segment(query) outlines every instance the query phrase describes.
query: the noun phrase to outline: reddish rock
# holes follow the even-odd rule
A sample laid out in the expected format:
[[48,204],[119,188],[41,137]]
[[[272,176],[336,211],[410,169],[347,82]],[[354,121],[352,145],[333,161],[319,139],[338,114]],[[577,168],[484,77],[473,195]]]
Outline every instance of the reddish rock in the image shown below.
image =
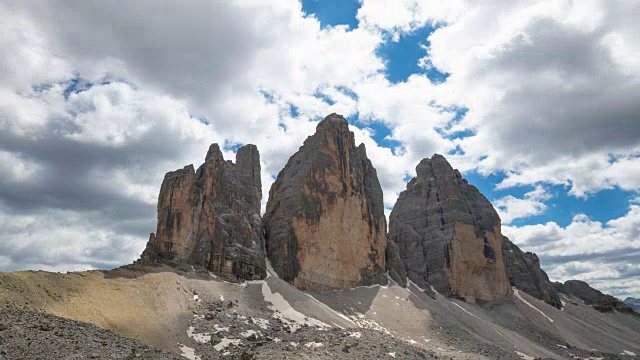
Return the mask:
[[246,145],[237,150],[236,165],[230,161],[225,161],[218,145],[213,143],[208,152],[204,163],[196,172],[191,164],[180,170],[167,173],[163,181],[158,199],[158,222],[156,234],[152,234],[139,262],[145,264],[162,262],[180,265],[190,265],[203,267],[216,274],[230,280],[253,279],[265,278],[266,273],[260,215],[261,188],[260,171],[260,158],[256,145]]
[[265,231],[267,254],[275,270],[282,278],[300,288],[318,290],[347,288],[384,282],[386,238],[386,226],[381,189],[376,172],[366,155],[364,144],[355,147],[354,134],[348,129],[348,123],[342,116],[331,114],[318,124],[315,134],[307,138],[302,147],[289,160],[285,167],[279,174],[271,189],[263,222]]

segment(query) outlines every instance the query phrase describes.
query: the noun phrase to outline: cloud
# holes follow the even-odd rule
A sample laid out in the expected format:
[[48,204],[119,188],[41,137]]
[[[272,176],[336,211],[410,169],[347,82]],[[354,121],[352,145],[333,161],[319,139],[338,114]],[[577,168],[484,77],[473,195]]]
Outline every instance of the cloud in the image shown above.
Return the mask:
[[553,221],[543,224],[520,226],[503,226],[503,233],[520,246],[539,255],[542,267],[547,271],[552,280],[562,280],[577,279],[584,280],[600,290],[621,296],[629,294],[637,294],[640,290],[640,270],[637,260],[640,256],[640,205],[632,202],[629,206],[628,212],[623,216],[604,223],[592,220],[584,214],[576,215],[568,226],[562,227]]
[[551,199],[551,195],[547,193],[543,187],[538,185],[535,189],[525,194],[522,199],[510,195],[497,199],[493,203],[502,221],[502,224],[510,224],[514,219],[524,218],[544,213],[547,207],[543,202],[543,201]]
[[[503,196],[496,204],[506,224],[515,219],[543,213],[548,200],[541,191],[551,185],[564,185],[574,196],[587,196],[602,189],[640,190],[640,144],[640,80],[638,25],[639,5],[626,2],[479,2],[458,1],[440,2],[363,0],[357,14],[359,27],[322,26],[316,18],[304,14],[301,3],[293,0],[264,1],[149,2],[74,1],[63,7],[45,1],[0,2],[0,61],[0,205],[5,225],[13,230],[0,238],[2,269],[108,267],[132,260],[121,252],[140,253],[155,222],[155,198],[164,173],[191,163],[199,166],[210,143],[257,144],[262,156],[263,207],[273,178],[326,114],[336,112],[359,119],[353,128],[357,141],[365,143],[384,190],[386,208],[391,208],[419,160],[435,153],[444,153],[457,169],[505,176],[498,188],[535,185],[537,189],[521,199]],[[526,250],[556,251],[543,256],[575,256],[575,267],[556,272],[566,274],[590,263],[616,261],[620,266],[637,263],[637,254],[588,251],[582,241],[559,241],[584,228],[605,234],[619,252],[639,237],[631,229],[635,212],[605,225],[578,216],[566,229],[552,223],[523,228],[504,226],[521,238]],[[385,76],[387,60],[378,53],[381,46],[426,26],[438,28],[424,40],[424,57],[417,61],[449,74],[445,83],[431,83],[423,69],[403,82],[390,83]],[[632,266],[618,268],[628,287],[637,277]],[[74,248],[64,257],[38,250]],[[33,224],[46,224],[50,232],[35,231]],[[389,135],[381,142],[376,129],[382,129]],[[544,243],[560,245],[546,249]]]

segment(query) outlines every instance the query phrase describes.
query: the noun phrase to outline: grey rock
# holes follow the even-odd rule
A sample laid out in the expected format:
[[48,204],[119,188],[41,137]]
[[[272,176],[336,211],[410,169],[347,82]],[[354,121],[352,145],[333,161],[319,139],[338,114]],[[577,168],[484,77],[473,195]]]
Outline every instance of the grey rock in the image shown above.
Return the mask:
[[524,252],[516,245],[511,242],[507,237],[503,237],[502,248],[502,255],[507,275],[511,285],[528,294],[544,301],[551,305],[560,309],[562,307],[559,295],[545,272],[540,268],[540,260],[536,254],[529,252]]
[[585,282],[578,280],[569,280],[564,283],[556,282],[553,285],[557,291],[566,295],[577,297],[600,312],[608,312],[617,311],[625,313],[634,313],[633,309],[618,299],[610,295],[601,292],[591,287]]
[[[0,360],[15,359],[83,359],[93,358],[98,359],[129,359],[133,358],[146,360],[155,359],[182,359],[179,355],[163,350],[154,349],[136,340],[127,338],[117,335],[111,331],[86,323],[63,318],[47,314],[23,310],[16,310],[2,309],[0,313],[0,318],[6,322],[10,336],[0,336]],[[55,329],[56,334],[41,331],[43,323],[48,328]],[[41,324],[37,326],[27,326],[23,324]]]
[[[407,184],[407,189],[401,193],[390,216],[388,241],[397,244],[401,262],[395,262],[395,271],[400,277],[402,272],[400,265],[404,264],[408,279],[426,290],[431,285],[439,292],[448,296],[463,297],[470,300],[500,300],[510,295],[510,288],[504,269],[501,252],[502,238],[499,217],[489,201],[472,185],[462,178],[458,170],[454,170],[443,156],[436,154],[429,158],[423,159],[416,168],[417,176]],[[395,249],[390,249],[391,256]]]
[[388,240],[387,247],[385,254],[385,261],[387,270],[391,279],[403,287],[407,287],[407,274],[404,263],[400,256],[400,252],[399,248],[397,244],[391,240]]
[[265,215],[263,221],[265,232],[267,254],[274,269],[280,277],[300,288],[320,290],[346,288],[385,282],[386,223],[381,189],[376,172],[367,156],[364,144],[356,147],[353,133],[349,130],[347,120],[336,114],[331,114],[318,124],[315,134],[307,138],[299,151],[292,156],[271,187]]
[[146,248],[137,264],[167,263],[181,266],[185,270],[191,271],[190,266],[202,267],[228,280],[235,281],[246,279],[260,279],[266,277],[266,267],[263,249],[264,239],[262,235],[260,213],[261,192],[260,171],[260,158],[256,145],[246,145],[238,149],[235,164],[230,161],[225,161],[218,144],[214,144],[209,148],[204,164],[195,171],[192,165],[166,174],[162,184],[158,200],[158,224],[156,233],[151,235]]

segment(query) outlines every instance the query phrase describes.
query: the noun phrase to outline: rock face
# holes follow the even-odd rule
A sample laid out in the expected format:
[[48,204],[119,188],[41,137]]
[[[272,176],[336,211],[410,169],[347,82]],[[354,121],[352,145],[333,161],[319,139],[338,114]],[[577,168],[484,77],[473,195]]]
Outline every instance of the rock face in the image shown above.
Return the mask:
[[256,145],[246,145],[238,149],[236,156],[236,164],[224,159],[218,144],[213,144],[209,149],[204,164],[195,171],[193,165],[165,174],[158,199],[158,222],[156,234],[152,233],[139,262],[148,264],[162,262],[186,265],[202,266],[214,273],[230,280],[265,278],[266,272],[265,260],[263,250],[264,239],[262,235],[260,213],[261,190],[260,167],[260,158]]
[[401,193],[390,216],[389,233],[389,241],[398,245],[399,255],[405,267],[408,278],[419,286],[425,288],[431,285],[438,291],[449,296],[462,297],[470,301],[479,300],[489,301],[503,299],[511,293],[502,258],[502,240],[500,218],[490,203],[476,188],[463,179],[458,171],[453,169],[443,156],[436,154],[431,158],[423,159],[416,168],[417,176],[408,183],[406,190]]
[[274,269],[280,277],[299,288],[319,290],[347,288],[384,282],[386,238],[386,226],[381,189],[376,172],[366,155],[364,143],[356,148],[353,133],[349,131],[348,123],[341,115],[331,114],[318,124],[315,134],[307,138],[299,151],[292,156],[271,187],[263,224],[265,230],[267,254]]
[[503,236],[502,249],[502,255],[507,276],[511,285],[526,293],[560,309],[562,307],[559,295],[545,272],[540,267],[540,261],[536,254],[529,252],[524,252],[516,245],[511,242],[508,238]]
[[563,284],[559,282],[552,283],[557,291],[566,295],[572,295],[584,301],[587,305],[591,305],[595,309],[601,312],[610,312],[615,310],[626,313],[633,313],[632,309],[621,301],[614,297],[603,293],[591,287],[585,282],[577,280],[568,280]]

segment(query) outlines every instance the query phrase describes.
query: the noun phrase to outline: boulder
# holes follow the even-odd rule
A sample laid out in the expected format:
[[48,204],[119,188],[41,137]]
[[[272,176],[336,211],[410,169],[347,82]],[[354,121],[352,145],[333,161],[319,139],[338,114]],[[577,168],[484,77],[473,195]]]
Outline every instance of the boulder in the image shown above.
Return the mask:
[[261,229],[260,206],[261,198],[260,157],[256,145],[246,145],[238,149],[236,156],[236,163],[225,161],[218,144],[212,144],[209,149],[204,164],[195,171],[193,165],[165,174],[158,199],[158,221],[156,234],[152,234],[138,263],[146,264],[161,263],[203,267],[227,280],[260,279],[266,276],[266,268],[263,248],[264,240]]
[[557,292],[547,275],[540,267],[540,260],[536,254],[529,252],[524,252],[516,245],[511,242],[508,238],[503,236],[502,249],[502,255],[507,276],[511,285],[524,292],[532,296],[542,300],[559,309],[562,307],[561,301]]
[[385,272],[386,226],[381,189],[376,172],[367,156],[364,144],[355,147],[354,134],[349,129],[347,120],[336,114],[331,114],[318,124],[314,135],[307,138],[301,148],[292,156],[271,187],[263,224],[265,232],[267,255],[274,269],[281,278],[302,289],[322,290],[347,288],[381,283],[386,280]]
[[[511,291],[502,260],[502,240],[500,218],[488,200],[472,185],[462,178],[458,170],[454,170],[443,156],[436,154],[429,158],[423,159],[416,168],[416,176],[407,185],[407,189],[401,193],[389,218],[389,241],[398,245],[399,255],[405,267],[408,278],[421,288],[428,289],[430,284],[439,292],[448,296],[464,298],[469,301],[491,301],[503,299],[509,296]],[[401,269],[396,270],[400,275]]]

